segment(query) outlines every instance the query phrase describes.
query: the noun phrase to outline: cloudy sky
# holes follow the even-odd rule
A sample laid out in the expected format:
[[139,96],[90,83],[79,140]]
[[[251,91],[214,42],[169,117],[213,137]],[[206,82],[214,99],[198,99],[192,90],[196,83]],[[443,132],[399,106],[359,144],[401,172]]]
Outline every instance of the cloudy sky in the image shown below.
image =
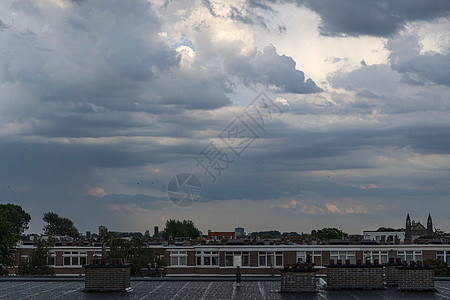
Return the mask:
[[[239,226],[249,231],[276,229],[283,231],[305,232],[331,226],[354,234],[381,226],[402,227],[408,210],[413,219],[424,222],[430,211],[436,227],[449,231],[450,169],[450,2],[446,0],[340,0],[228,0],[148,1],[96,0],[7,0],[0,3],[0,202],[21,204],[32,217],[29,232],[41,232],[43,212],[52,211],[72,219],[80,231],[95,230],[102,224],[113,230],[142,232],[171,218],[194,220],[200,230],[232,231]],[[195,205],[185,208],[174,206],[167,196],[168,182],[178,173],[192,173],[202,182],[202,196]],[[242,135],[230,139],[232,130]]]

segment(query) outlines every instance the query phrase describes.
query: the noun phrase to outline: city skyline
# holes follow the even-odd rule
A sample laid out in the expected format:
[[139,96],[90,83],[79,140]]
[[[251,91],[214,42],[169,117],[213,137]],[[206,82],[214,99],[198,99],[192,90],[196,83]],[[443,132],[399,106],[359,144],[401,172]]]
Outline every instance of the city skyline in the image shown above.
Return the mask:
[[[102,225],[114,231],[144,231],[158,225],[162,230],[167,219],[191,219],[204,234],[208,230],[225,231],[244,226],[247,232],[269,230],[308,232],[326,227],[337,227],[350,234],[382,227],[403,228],[406,213],[423,224],[430,211],[436,228],[449,231],[450,217],[447,213],[450,188],[450,2],[418,0],[390,2],[378,0],[369,2],[320,0],[278,1],[138,1],[42,0],[30,2],[21,0],[0,2],[0,195],[1,203],[20,204],[31,216],[29,234],[42,232],[44,212],[52,211],[71,219],[82,233]],[[194,206],[178,207],[170,201],[167,193],[171,179],[178,174],[193,174],[201,183],[201,195]],[[222,171],[211,165],[208,171],[201,165],[214,146],[220,150]],[[261,96],[271,108],[271,114],[261,123],[254,113]],[[229,140],[231,129],[240,129],[247,129],[238,149]]]

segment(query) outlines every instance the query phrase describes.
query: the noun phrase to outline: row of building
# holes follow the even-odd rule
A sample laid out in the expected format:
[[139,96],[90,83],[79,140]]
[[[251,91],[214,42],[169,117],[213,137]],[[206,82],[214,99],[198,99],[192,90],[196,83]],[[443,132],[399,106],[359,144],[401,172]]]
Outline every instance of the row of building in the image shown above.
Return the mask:
[[[439,259],[450,265],[450,245],[446,244],[436,245],[431,244],[421,245],[402,244],[398,245],[296,245],[192,245],[188,246],[162,245],[148,245],[165,263],[165,272],[167,276],[209,275],[207,276],[234,275],[238,266],[239,266],[243,275],[273,275],[286,265],[292,265],[300,260],[305,262],[308,254],[321,275],[325,272],[325,266],[333,262],[349,260],[353,264],[359,260],[364,261],[365,255],[370,254],[372,262],[387,263],[390,249],[394,251],[395,258],[399,258],[403,261],[423,261],[429,259]],[[83,266],[102,256],[102,248],[97,246],[53,246],[50,251],[52,258],[50,264],[55,270],[56,275],[67,275],[74,276],[85,275]],[[21,245],[15,255],[17,265],[30,256],[33,250],[34,245]],[[9,273],[18,274],[17,266]]]
[[[434,235],[432,218],[428,216],[426,228],[419,222],[411,221],[408,213],[406,220],[406,228],[392,231],[365,231],[362,241],[353,242],[349,240],[334,240],[318,243],[306,243],[301,240],[295,244],[291,240],[269,239],[261,240],[245,238],[244,228],[238,228],[233,232],[208,232],[207,243],[195,241],[179,242],[173,241],[156,243],[152,242],[146,245],[164,261],[166,276],[207,275],[233,275],[239,265],[243,275],[273,275],[286,264],[290,265],[300,260],[305,261],[309,254],[319,273],[324,273],[330,261],[344,261],[348,260],[352,263],[362,260],[364,255],[369,254],[373,262],[387,263],[389,250],[393,250],[395,257],[405,261],[422,261],[428,259],[439,259],[450,265],[450,246],[447,242],[416,244],[412,242],[415,238]],[[68,275],[75,276],[84,275],[84,265],[102,257],[102,245],[95,241],[86,241],[78,242],[62,239],[50,249],[51,259],[50,264],[55,270],[55,275]],[[15,255],[16,267],[11,270],[10,274],[18,274],[17,266],[32,254],[34,247],[34,242],[21,242],[18,246]],[[103,226],[99,226],[99,234],[107,229]],[[161,236],[156,226],[154,236]]]

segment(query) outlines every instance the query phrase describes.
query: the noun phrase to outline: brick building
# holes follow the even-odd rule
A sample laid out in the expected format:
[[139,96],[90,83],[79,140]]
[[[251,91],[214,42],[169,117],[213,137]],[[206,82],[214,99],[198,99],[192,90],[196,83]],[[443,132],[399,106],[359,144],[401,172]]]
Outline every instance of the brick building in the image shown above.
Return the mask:
[[[314,262],[319,274],[325,274],[325,266],[332,260],[336,262],[339,258],[342,262],[348,259],[352,263],[363,259],[365,253],[370,252],[372,261],[376,259],[381,263],[388,262],[388,250],[394,250],[395,257],[408,262],[412,260],[416,261],[437,258],[450,263],[450,245],[446,244],[438,245],[427,244],[423,245],[295,245],[212,245],[170,246],[154,245],[148,246],[165,261],[166,265],[165,271],[168,276],[197,275],[235,275],[236,267],[240,266],[243,275],[268,275],[277,274],[279,269],[286,264],[292,264],[300,260],[305,261],[308,254]],[[82,266],[97,257],[101,257],[101,247],[91,246],[55,246],[50,249],[52,257],[51,265],[55,268],[55,274],[59,276],[72,275],[84,275],[85,270]],[[20,245],[15,256],[17,265],[33,252],[33,245]],[[17,266],[9,273],[17,275]]]
[[236,237],[235,232],[216,232],[208,231],[208,240],[234,240]]

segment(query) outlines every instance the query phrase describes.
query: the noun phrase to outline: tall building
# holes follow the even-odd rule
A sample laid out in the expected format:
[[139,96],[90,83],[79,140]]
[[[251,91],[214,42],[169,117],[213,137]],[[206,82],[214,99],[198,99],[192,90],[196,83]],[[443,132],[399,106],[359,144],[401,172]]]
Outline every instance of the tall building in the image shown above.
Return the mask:
[[98,231],[99,235],[105,234],[109,231],[108,230],[106,227],[107,226],[101,225],[100,224],[99,229]]
[[159,230],[158,226],[154,226],[154,237],[158,237],[159,235]]
[[236,228],[235,229],[235,236],[237,237],[244,236],[246,235],[244,229],[245,228],[238,227]]

